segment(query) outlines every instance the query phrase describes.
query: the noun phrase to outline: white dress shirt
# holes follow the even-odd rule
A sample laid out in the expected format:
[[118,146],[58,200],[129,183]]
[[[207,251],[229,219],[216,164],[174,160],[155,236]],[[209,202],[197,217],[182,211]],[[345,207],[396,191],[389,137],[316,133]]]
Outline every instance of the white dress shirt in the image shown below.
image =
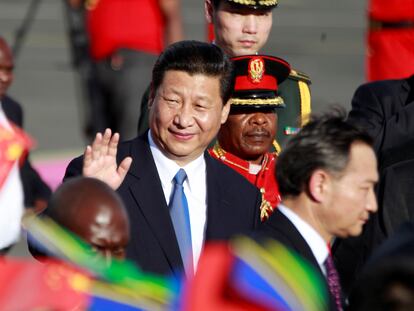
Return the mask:
[[329,254],[327,243],[324,240],[315,229],[302,219],[293,211],[287,207],[282,204],[278,204],[278,209],[290,220],[309,246],[319,265],[321,269],[326,277],[326,269],[324,263],[327,258]]
[[194,271],[196,269],[204,241],[206,220],[207,204],[206,168],[204,153],[196,159],[182,168],[174,161],[166,157],[157,146],[151,136],[151,131],[148,131],[148,138],[152,155],[154,159],[161,182],[167,205],[169,204],[171,197],[174,185],[173,179],[180,168],[184,169],[187,175],[187,178],[184,183],[184,192],[187,199],[189,210],[190,226],[192,241]]
[[[21,218],[23,214],[23,209],[24,203],[23,198],[23,190],[19,173],[18,161],[15,162],[4,183],[0,189],[0,249],[10,246],[19,239]],[[1,101],[0,104],[0,124],[6,128],[11,129],[10,124],[1,106]]]

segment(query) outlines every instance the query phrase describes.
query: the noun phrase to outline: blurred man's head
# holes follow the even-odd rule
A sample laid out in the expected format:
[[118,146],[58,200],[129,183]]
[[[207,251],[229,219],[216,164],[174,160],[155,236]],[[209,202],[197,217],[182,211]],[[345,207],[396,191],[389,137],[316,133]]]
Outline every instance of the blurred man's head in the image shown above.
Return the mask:
[[232,59],[235,70],[235,82],[231,101],[231,108],[230,113],[226,122],[220,129],[218,136],[218,141],[220,145],[224,150],[233,154],[240,158],[256,164],[260,164],[265,154],[270,151],[277,131],[277,109],[283,109],[284,105],[283,101],[278,95],[278,85],[288,77],[290,70],[289,64],[283,60],[277,57],[261,55],[249,55],[247,56],[237,57]]
[[257,53],[266,44],[272,25],[272,10],[277,4],[277,0],[253,1],[215,0],[205,0],[205,10],[206,18],[209,23],[214,23],[215,43],[221,47],[229,56],[237,56]]
[[166,156],[180,165],[185,165],[201,155],[216,135],[222,123],[226,121],[229,110],[228,101],[231,95],[232,81],[232,65],[230,61],[220,48],[212,44],[193,41],[181,41],[170,46],[161,54],[154,67],[151,88],[151,94],[149,104],[150,114],[149,121],[152,137],[157,145]]
[[48,215],[59,224],[76,234],[86,242],[91,245],[94,250],[109,259],[113,257],[120,259],[125,258],[125,249],[129,240],[129,221],[127,213],[119,196],[107,184],[96,179],[81,177],[71,179],[61,185],[52,196],[48,209]]
[[14,65],[12,53],[4,38],[0,36],[0,101],[4,97],[7,91],[13,80],[13,71]]
[[335,114],[325,115],[319,118],[315,118],[305,125],[299,133],[290,140],[279,156],[276,173],[282,200],[287,206],[296,204],[298,210],[325,239],[329,241],[334,236],[343,237],[360,235],[363,225],[368,219],[370,213],[377,211],[377,204],[374,192],[374,186],[378,180],[377,163],[370,136],[344,121],[345,112]]

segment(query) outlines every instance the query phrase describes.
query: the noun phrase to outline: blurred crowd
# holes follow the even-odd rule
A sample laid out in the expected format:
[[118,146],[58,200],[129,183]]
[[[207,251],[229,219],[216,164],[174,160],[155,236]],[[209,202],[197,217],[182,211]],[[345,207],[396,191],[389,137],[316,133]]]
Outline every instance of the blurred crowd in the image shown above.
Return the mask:
[[[414,306],[414,212],[410,205],[414,183],[414,62],[412,33],[414,28],[414,1],[370,1],[367,66],[368,81],[355,91],[349,113],[336,106],[317,115],[312,113],[311,77],[281,57],[259,53],[268,40],[278,0],[204,0],[206,23],[212,42],[183,40],[180,0],[66,0],[65,7],[72,57],[84,103],[84,135],[93,142],[85,148],[84,153],[69,163],[62,183],[54,193],[31,165],[29,152],[32,142],[23,129],[23,112],[19,103],[6,93],[13,80],[14,58],[8,43],[0,35],[0,248],[2,256],[0,263],[0,305],[9,310],[226,310],[412,310]],[[27,236],[28,249],[36,260],[28,263],[6,255],[19,239],[22,229]],[[17,298],[19,291],[34,291],[25,298]]]

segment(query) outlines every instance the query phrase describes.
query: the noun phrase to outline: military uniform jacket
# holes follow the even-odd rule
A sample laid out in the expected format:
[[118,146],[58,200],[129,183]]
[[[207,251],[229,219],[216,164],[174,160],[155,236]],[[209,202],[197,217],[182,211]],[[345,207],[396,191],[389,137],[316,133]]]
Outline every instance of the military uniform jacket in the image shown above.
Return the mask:
[[251,183],[259,189],[262,195],[261,214],[261,220],[263,221],[267,219],[279,203],[281,199],[275,175],[276,155],[272,153],[265,153],[261,170],[256,174],[249,173],[249,162],[238,157],[224,150],[217,144],[216,144],[214,148],[209,149],[210,155],[233,169],[246,178]]
[[287,79],[279,85],[278,94],[283,100],[286,108],[277,109],[278,121],[278,128],[276,138],[277,141],[280,146],[284,145],[289,137],[294,134],[305,124],[308,117],[311,112],[311,97],[310,88],[311,80],[306,74],[292,69]]

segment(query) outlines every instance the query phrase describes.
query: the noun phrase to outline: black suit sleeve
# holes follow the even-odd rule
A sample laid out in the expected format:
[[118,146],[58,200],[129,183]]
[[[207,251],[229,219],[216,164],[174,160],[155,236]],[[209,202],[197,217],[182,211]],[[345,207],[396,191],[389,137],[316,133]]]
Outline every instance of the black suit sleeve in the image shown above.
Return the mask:
[[21,176],[24,193],[24,200],[25,206],[34,206],[36,200],[42,199],[43,200],[48,201],[51,195],[51,190],[47,184],[42,180],[40,176],[37,172],[32,166],[28,158],[26,158],[20,170],[20,174]]
[[[407,142],[414,136],[414,114],[413,91],[406,80],[395,81],[384,81],[362,85],[356,91],[352,100],[352,108],[348,117],[348,121],[366,130],[374,139],[374,147],[376,152],[381,155],[383,151],[394,148]],[[402,96],[401,92],[407,93]]]
[[368,85],[361,85],[356,91],[352,99],[352,108],[349,114],[348,119],[349,122],[367,131],[370,136],[374,138],[375,142],[375,150],[378,151],[382,143],[385,120],[384,112],[381,106],[381,104],[377,96]]
[[63,180],[64,181],[68,179],[73,177],[82,176],[83,158],[83,156],[79,156],[71,161],[66,169],[65,174]]
[[381,173],[381,179],[378,197],[378,202],[381,209],[381,217],[383,224],[384,230],[388,236],[392,235],[403,222],[414,220],[414,212],[411,206],[414,199],[414,193],[413,189],[414,183],[414,178],[413,174],[414,168],[414,160],[409,160],[407,161],[400,162],[384,169]]

